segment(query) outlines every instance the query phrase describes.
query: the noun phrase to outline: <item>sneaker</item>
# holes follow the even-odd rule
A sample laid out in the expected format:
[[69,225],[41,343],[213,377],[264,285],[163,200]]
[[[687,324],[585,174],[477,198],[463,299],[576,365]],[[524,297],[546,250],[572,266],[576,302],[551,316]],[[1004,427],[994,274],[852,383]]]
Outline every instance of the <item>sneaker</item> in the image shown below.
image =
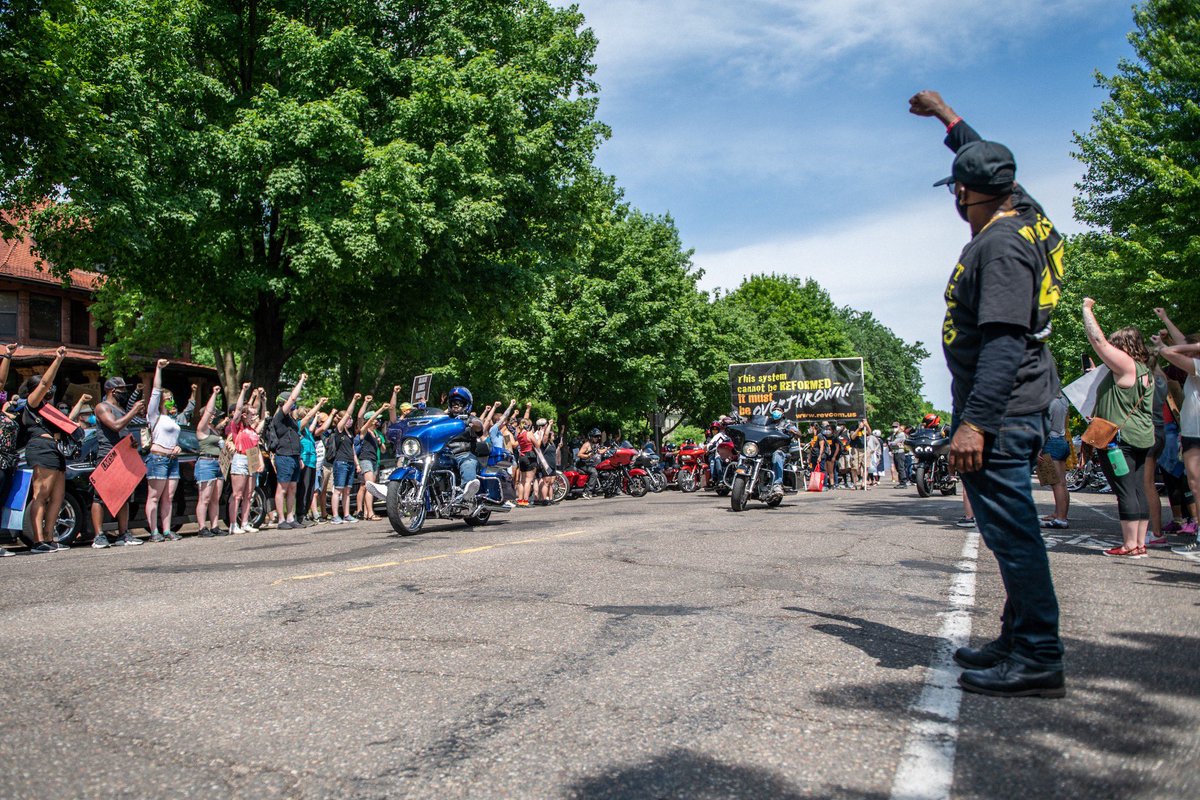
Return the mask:
[[329,524],[338,525],[344,524],[343,519],[339,516],[334,516],[329,520]]
[[247,524],[242,527],[242,533],[255,533],[260,532],[260,529],[253,526],[254,525]]
[[15,553],[5,548],[0,548],[0,558],[13,556],[17,555]]
[[161,532],[157,531],[152,531],[149,541],[153,543],[160,543],[165,541],[165,538]]
[[529,501],[525,500],[518,500],[515,505],[522,508],[530,506]]
[[290,530],[298,526],[289,521],[285,521],[278,524],[277,530]]
[[1188,544],[1171,548],[1171,552],[1178,554],[1185,555],[1200,554],[1200,540]]
[[955,523],[957,527],[964,528],[975,528],[976,522],[974,517],[966,517],[964,516]]
[[379,500],[386,501],[388,488],[387,484],[375,482],[367,482],[367,492],[373,497]]
[[111,546],[111,542],[105,534],[98,534],[93,540],[91,547],[94,549],[105,549]]
[[211,538],[216,535],[211,528],[205,527],[198,530],[198,536],[204,538]]
[[70,549],[70,545],[59,541],[53,540],[49,543],[53,545],[56,551],[65,551]]
[[1196,535],[1198,531],[1197,521],[1190,519],[1180,526],[1178,533],[1184,535]]
[[1048,519],[1044,519],[1041,523],[1041,528],[1052,529],[1069,529],[1069,522],[1064,519],[1050,518]]
[[229,534],[233,535],[237,534],[241,534],[244,532],[240,525],[235,523],[230,526],[229,530]]
[[40,542],[33,546],[29,551],[32,554],[54,553],[59,551],[55,546],[48,542]]
[[1104,556],[1136,558],[1144,558],[1145,554],[1140,547],[1126,548],[1123,546],[1119,546],[1103,551]]
[[[480,482],[477,478],[472,480],[463,485],[463,492],[461,498],[462,502],[470,502],[476,495],[480,487]],[[528,506],[528,501],[524,501],[524,505]]]
[[1178,534],[1181,530],[1181,525],[1177,519],[1172,519],[1172,521],[1163,526],[1162,532],[1165,534]]
[[1169,545],[1169,541],[1165,535],[1160,535],[1156,537],[1150,536],[1148,534],[1145,544],[1146,547],[1151,548],[1167,548]]
[[231,535],[233,531],[229,529],[222,529],[219,525],[210,529],[210,530],[213,535],[218,537]]
[[164,538],[169,541],[181,541],[182,537],[179,533],[168,530],[164,532]]
[[113,545],[126,546],[135,546],[143,544],[142,540],[128,531],[119,535],[118,539],[114,541]]

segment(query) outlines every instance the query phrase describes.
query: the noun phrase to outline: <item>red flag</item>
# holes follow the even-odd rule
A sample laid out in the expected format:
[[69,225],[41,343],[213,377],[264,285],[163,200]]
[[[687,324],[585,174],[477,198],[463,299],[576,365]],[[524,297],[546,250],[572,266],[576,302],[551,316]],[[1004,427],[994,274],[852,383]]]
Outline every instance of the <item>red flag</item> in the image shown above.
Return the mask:
[[104,458],[90,476],[90,480],[111,515],[115,516],[128,500],[147,472],[144,461],[134,446],[133,437],[127,436],[117,443]]

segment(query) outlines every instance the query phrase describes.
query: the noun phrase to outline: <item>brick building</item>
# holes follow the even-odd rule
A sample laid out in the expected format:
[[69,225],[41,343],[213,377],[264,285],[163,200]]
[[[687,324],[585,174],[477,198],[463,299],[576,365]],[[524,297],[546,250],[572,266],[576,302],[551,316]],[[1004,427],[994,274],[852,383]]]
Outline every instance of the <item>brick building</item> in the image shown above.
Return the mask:
[[[11,393],[30,375],[40,372],[52,361],[58,346],[67,346],[67,355],[57,380],[59,401],[71,404],[84,392],[99,399],[102,376],[99,364],[105,331],[96,327],[89,310],[96,290],[104,277],[98,273],[71,270],[68,283],[53,276],[33,251],[31,239],[26,236],[12,239],[0,239],[0,345],[15,342],[20,346],[14,357],[6,389]],[[153,369],[152,362],[158,357],[171,358],[173,363],[164,376],[164,383],[185,403],[192,383],[200,385],[203,398],[218,381],[218,373],[212,367],[191,362],[191,345],[185,345],[179,352],[164,351],[147,355],[139,367]],[[133,384],[143,379],[143,374],[125,374],[126,381]]]

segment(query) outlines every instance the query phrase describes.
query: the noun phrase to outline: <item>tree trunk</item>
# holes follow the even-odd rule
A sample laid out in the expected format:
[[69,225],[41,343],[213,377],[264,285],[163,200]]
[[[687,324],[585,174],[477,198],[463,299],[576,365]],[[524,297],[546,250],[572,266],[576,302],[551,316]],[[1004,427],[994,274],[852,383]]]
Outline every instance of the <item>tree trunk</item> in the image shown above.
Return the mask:
[[254,343],[250,379],[256,387],[262,387],[266,389],[268,399],[273,407],[278,388],[280,374],[289,354],[284,348],[284,327],[279,298],[260,292],[254,319]]

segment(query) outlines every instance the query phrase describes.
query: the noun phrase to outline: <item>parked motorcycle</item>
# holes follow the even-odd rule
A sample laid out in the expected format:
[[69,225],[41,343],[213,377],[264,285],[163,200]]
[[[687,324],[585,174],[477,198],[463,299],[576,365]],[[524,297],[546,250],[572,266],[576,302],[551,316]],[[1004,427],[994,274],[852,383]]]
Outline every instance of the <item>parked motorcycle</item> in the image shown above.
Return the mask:
[[[630,448],[612,448],[601,455],[601,460],[596,466],[600,487],[600,493],[608,499],[622,492],[634,497],[643,497],[650,490],[647,469],[633,464],[640,452]],[[574,499],[585,494],[588,478],[587,474],[576,468],[562,472],[567,484],[567,491],[564,495],[565,499]]]
[[480,488],[473,498],[462,500],[455,462],[445,448],[447,443],[465,430],[466,422],[463,418],[440,415],[410,419],[399,442],[397,467],[389,476],[386,499],[388,518],[396,532],[402,535],[411,535],[420,531],[427,518],[461,519],[472,527],[486,524],[493,512],[507,512],[511,507],[509,502],[515,494],[505,474],[491,468],[481,467],[479,474]]
[[905,441],[905,447],[913,453],[914,464],[912,477],[920,497],[929,497],[935,489],[945,496],[957,494],[958,477],[950,471],[948,459],[951,441],[949,436],[940,431],[931,429],[919,429]]
[[632,466],[644,470],[647,488],[652,492],[659,493],[667,489],[667,481],[660,457],[652,451],[642,450],[634,459]]
[[783,493],[774,489],[772,459],[776,450],[789,447],[792,437],[777,426],[769,424],[766,417],[754,416],[743,422],[727,426],[726,431],[732,440],[738,458],[734,464],[730,492],[731,509],[736,512],[745,511],[750,499],[761,500],[771,509],[782,503]]

